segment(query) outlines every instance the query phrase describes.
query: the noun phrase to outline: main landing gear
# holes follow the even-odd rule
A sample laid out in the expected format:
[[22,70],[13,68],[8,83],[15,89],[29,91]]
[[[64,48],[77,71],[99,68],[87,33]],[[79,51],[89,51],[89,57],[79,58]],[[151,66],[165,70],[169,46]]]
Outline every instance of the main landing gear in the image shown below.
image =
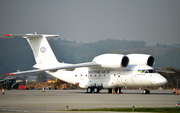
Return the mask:
[[102,88],[103,87],[98,87],[92,86],[94,87],[88,87],[87,89],[87,93],[99,93],[99,92]]

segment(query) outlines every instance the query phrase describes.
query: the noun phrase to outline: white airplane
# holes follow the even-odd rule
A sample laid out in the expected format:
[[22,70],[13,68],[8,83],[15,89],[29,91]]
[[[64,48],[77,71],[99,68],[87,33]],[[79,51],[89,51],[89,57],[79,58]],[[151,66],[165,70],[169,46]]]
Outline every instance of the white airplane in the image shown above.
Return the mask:
[[[152,66],[156,63],[153,56],[145,54],[131,54],[127,55],[117,54],[103,54],[95,57],[92,62],[81,63],[77,64],[72,64],[62,63],[58,62],[46,38],[54,37],[58,37],[60,35],[52,35],[38,34],[8,34],[3,36],[14,37],[21,37],[26,38],[33,52],[35,58],[36,64],[32,67],[37,69],[33,70],[11,73],[6,74],[8,75],[12,75],[28,73],[39,72],[45,71],[47,73],[59,79],[69,83],[79,85],[79,87],[87,89],[87,93],[93,93],[91,92],[98,93],[102,89],[109,89],[109,92],[112,92],[112,88],[114,88],[116,92],[123,87],[148,87],[161,86],[167,83],[167,79],[162,76],[163,75],[158,74]],[[143,94],[150,93],[149,88],[143,90]]]

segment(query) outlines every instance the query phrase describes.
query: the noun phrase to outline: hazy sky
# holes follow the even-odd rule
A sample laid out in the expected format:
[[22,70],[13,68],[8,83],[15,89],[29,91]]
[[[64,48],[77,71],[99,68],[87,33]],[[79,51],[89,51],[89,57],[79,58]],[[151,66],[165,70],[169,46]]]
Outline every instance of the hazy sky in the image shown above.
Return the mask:
[[158,43],[170,45],[180,43],[180,0],[0,0],[0,36],[10,33],[43,33],[60,34],[60,39],[66,39],[72,41],[76,40],[78,42],[93,42],[104,39],[135,40],[141,40],[145,41],[149,45],[155,45]]

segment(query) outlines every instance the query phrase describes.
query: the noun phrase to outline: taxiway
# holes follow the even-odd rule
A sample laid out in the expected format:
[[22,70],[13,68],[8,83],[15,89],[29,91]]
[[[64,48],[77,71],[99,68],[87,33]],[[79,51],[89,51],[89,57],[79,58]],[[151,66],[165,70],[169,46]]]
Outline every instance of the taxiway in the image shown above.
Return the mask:
[[86,90],[47,90],[43,93],[42,90],[5,90],[5,94],[0,94],[0,112],[30,112],[51,111],[61,111],[66,110],[66,106],[68,106],[68,109],[81,109],[102,108],[115,108],[130,107],[135,106],[135,108],[138,107],[176,107],[176,102],[180,100],[180,95],[176,95],[172,93],[172,90],[151,90],[151,94],[142,94],[142,90],[122,90],[123,93],[118,95],[116,94],[109,94],[108,95],[107,90],[102,90],[101,93],[96,94],[94,93],[86,93],[85,94]]

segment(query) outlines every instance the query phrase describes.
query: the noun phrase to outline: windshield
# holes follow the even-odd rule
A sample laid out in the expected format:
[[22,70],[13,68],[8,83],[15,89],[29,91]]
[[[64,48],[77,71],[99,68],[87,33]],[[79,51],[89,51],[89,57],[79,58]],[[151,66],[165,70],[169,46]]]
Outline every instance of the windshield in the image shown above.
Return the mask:
[[150,73],[158,73],[153,69],[148,70],[149,72]]

